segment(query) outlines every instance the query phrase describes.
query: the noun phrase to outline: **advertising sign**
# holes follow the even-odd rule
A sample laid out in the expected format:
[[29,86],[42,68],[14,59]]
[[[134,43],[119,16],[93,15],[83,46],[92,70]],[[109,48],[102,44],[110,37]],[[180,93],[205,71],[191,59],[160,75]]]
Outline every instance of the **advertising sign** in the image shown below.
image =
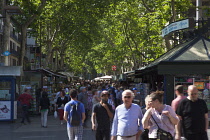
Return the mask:
[[7,120],[11,119],[11,101],[0,101],[0,120]]
[[204,89],[204,82],[194,82],[194,84],[197,88],[198,89]]
[[184,20],[172,23],[166,27],[162,30],[162,37],[163,37],[168,34],[174,31],[181,30],[182,29],[189,28],[189,19],[186,19]]

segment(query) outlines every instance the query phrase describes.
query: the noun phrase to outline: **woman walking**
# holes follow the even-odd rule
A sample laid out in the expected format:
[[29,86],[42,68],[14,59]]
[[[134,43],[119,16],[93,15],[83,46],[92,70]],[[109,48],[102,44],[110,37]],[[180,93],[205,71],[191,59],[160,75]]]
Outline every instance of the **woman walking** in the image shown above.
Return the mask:
[[142,120],[142,122],[144,129],[150,128],[149,131],[149,139],[152,140],[157,140],[158,138],[157,134],[157,130],[160,128],[168,132],[174,137],[175,133],[175,125],[177,125],[179,120],[171,106],[163,104],[163,93],[159,91],[157,91],[152,93],[148,96],[150,97],[148,102],[150,102],[152,108],[148,109],[145,114]]
[[68,102],[68,98],[65,96],[65,92],[62,90],[60,94],[60,97],[58,97],[57,102],[56,102],[59,115],[59,116],[61,123],[62,125],[63,123],[64,108],[65,104]]
[[42,96],[41,100],[40,98],[39,112],[41,112],[41,127],[47,128],[47,117],[50,106],[50,102],[48,96],[48,94],[47,93],[43,93]]

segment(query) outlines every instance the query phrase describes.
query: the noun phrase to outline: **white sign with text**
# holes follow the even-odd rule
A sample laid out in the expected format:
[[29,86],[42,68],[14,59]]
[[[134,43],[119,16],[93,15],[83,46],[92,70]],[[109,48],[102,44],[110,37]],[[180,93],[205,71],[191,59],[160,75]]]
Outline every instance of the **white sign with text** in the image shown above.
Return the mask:
[[168,34],[174,31],[183,29],[188,28],[189,28],[189,19],[186,19],[184,20],[172,23],[166,27],[162,30],[162,37],[163,37]]

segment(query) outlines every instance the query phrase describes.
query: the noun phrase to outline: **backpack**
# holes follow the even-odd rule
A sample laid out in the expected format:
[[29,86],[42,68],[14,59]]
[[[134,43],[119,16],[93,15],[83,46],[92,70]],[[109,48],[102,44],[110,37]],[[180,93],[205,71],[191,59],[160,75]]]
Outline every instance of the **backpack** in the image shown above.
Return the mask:
[[81,122],[82,118],[81,120],[81,113],[80,113],[78,108],[80,104],[79,102],[76,104],[70,104],[71,106],[71,113],[72,111],[70,119],[70,125],[73,126],[79,126]]

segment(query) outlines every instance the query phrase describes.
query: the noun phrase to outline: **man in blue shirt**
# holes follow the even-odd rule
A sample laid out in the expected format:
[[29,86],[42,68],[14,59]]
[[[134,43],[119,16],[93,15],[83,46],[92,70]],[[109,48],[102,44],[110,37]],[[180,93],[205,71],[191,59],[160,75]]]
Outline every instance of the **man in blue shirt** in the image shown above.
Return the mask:
[[[85,117],[85,110],[84,105],[80,102],[78,101],[77,100],[77,90],[73,89],[72,89],[69,94],[71,98],[71,101],[70,101],[65,105],[64,110],[64,118],[67,122],[67,129],[69,140],[74,140],[74,139],[78,140],[82,140],[83,131],[83,127],[82,124],[84,123]],[[71,107],[72,103],[74,105],[78,104],[78,112],[81,113],[81,118],[82,118],[79,126],[72,126],[70,122],[70,119],[72,115],[72,105]],[[77,103],[79,102],[79,104]]]
[[112,127],[111,136],[112,134],[111,140],[138,140],[141,133],[142,133],[143,129],[141,121],[143,117],[141,109],[137,104],[132,103],[132,101],[134,97],[134,93],[130,90],[125,90],[122,94],[122,96],[123,104],[118,106],[115,111],[115,114]]

